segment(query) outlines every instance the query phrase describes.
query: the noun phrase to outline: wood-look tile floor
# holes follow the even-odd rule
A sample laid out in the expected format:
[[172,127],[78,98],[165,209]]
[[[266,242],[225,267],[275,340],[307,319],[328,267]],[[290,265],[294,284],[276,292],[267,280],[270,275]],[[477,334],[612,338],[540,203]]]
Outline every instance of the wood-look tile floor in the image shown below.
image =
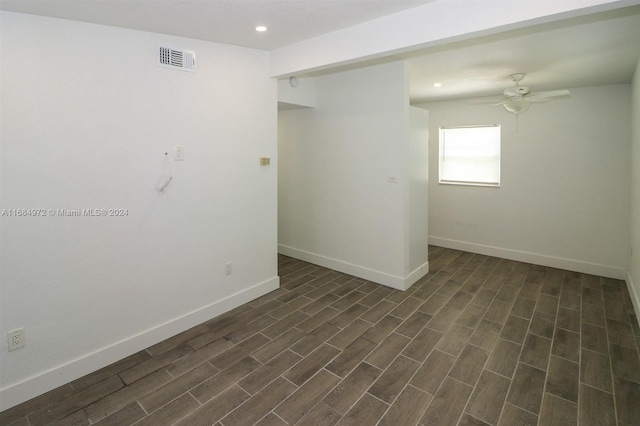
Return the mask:
[[429,255],[431,272],[405,293],[284,256],[279,257],[280,289],[103,369],[0,414],[1,425],[88,424],[111,425],[293,425],[584,425],[640,425],[640,333],[625,282],[430,246]]

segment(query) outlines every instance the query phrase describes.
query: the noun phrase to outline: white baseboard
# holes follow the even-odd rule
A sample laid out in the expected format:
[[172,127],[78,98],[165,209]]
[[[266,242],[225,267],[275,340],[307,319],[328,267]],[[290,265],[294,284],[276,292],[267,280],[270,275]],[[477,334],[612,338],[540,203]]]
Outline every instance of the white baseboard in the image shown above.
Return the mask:
[[279,288],[279,276],[270,279],[203,307],[138,334],[76,359],[47,371],[1,389],[0,390],[0,412],[5,410],[93,372],[184,331]]
[[310,252],[283,245],[278,245],[278,253],[291,257],[348,274],[403,291],[409,288],[429,271],[429,264],[426,262],[404,277],[394,275],[339,260]]
[[627,273],[626,281],[627,287],[634,309],[639,327],[640,325],[640,292],[635,285],[629,273]]
[[443,238],[429,236],[429,244],[432,245],[486,255],[544,266],[618,279],[625,280],[627,276],[625,268],[605,265],[532,253],[521,251],[490,246]]

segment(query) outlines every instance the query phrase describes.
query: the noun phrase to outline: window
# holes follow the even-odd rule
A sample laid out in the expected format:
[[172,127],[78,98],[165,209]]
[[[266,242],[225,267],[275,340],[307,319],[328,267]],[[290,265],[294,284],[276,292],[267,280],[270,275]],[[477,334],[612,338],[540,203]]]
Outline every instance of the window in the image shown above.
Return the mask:
[[440,128],[439,177],[439,182],[443,184],[474,185],[500,187],[500,125],[488,125],[486,126],[446,127]]

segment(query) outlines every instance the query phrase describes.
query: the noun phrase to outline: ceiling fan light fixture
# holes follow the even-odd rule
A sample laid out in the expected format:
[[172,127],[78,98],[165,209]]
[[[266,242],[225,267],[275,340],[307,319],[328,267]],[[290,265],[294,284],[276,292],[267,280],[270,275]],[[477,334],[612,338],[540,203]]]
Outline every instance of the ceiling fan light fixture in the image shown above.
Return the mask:
[[489,98],[471,99],[468,103],[477,104],[490,104],[493,106],[498,106],[502,105],[507,111],[516,115],[516,116],[529,110],[532,103],[540,103],[549,101],[555,99],[570,96],[570,91],[566,89],[553,90],[538,92],[532,92],[528,86],[522,86],[518,83],[525,77],[525,73],[516,73],[509,76],[515,82],[515,87],[506,88],[503,92],[502,99]]
[[523,80],[526,75],[525,73],[515,73],[510,75],[510,78],[517,84],[522,80]]
[[531,107],[531,103],[525,100],[521,99],[514,99],[516,100],[511,100],[504,102],[503,107],[508,111],[513,113],[517,115],[526,112]]

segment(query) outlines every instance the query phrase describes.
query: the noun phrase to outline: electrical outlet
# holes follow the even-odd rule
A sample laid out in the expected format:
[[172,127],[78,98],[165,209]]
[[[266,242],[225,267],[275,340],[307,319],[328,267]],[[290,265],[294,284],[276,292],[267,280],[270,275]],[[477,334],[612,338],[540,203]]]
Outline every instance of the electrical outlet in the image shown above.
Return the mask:
[[232,263],[228,262],[230,263],[225,263],[225,275],[231,275],[232,273]]
[[8,350],[11,351],[24,347],[25,347],[26,343],[25,338],[25,332],[24,328],[20,329],[14,330],[7,333],[8,341]]

